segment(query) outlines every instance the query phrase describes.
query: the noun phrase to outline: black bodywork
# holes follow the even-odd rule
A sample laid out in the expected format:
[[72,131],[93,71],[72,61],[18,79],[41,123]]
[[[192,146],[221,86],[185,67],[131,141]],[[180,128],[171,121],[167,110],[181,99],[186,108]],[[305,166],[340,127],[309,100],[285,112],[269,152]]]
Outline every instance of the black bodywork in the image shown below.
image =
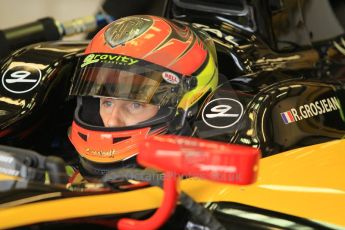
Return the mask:
[[[219,1],[211,3],[201,0],[196,1],[176,0],[166,2],[165,16],[176,20],[190,23],[208,32],[214,39],[217,49],[220,78],[220,84],[216,92],[207,99],[205,109],[201,111],[194,125],[195,134],[200,137],[254,146],[260,148],[265,156],[298,147],[322,142],[343,137],[345,133],[344,113],[342,109],[345,105],[344,82],[344,40],[341,34],[324,41],[311,43],[310,38],[300,29],[295,29],[299,43],[294,41],[295,35],[288,42],[283,29],[291,31],[296,20],[301,23],[298,12],[299,8],[274,1],[233,1],[229,2]],[[47,154],[67,154],[72,150],[67,138],[67,130],[72,120],[75,100],[69,100],[68,91],[78,55],[82,54],[87,42],[50,42],[35,44],[18,50],[0,62],[2,83],[0,87],[0,129],[1,143],[34,149]],[[232,108],[229,112],[234,112],[240,119],[230,119],[226,116],[215,114],[213,118],[208,118],[204,115],[215,113],[214,106]],[[276,23],[284,22],[284,18],[289,21],[284,24],[291,27],[282,29]]]
[[73,75],[77,55],[82,53],[86,46],[87,42],[50,42],[48,43],[39,43],[21,49],[15,52],[10,56],[2,61],[1,68],[2,83],[0,89],[1,117],[0,115],[1,139],[1,143],[16,146],[30,148],[38,150],[42,153],[50,154],[57,150],[59,155],[64,153],[70,149],[67,136],[67,130],[72,121],[75,102],[67,99],[71,76]]
[[[195,135],[204,138],[259,147],[265,157],[290,149],[342,138],[345,134],[345,115],[342,109],[345,105],[345,58],[345,42],[341,33],[325,40],[312,42],[311,35],[304,30],[299,9],[301,1],[294,1],[297,5],[289,4],[285,1],[237,1],[175,0],[167,2],[163,15],[176,20],[190,23],[202,28],[212,36],[216,44],[220,77],[220,83],[216,92],[208,97],[193,126]],[[0,140],[1,144],[30,148],[47,155],[58,155],[70,160],[74,150],[67,137],[68,128],[72,122],[76,99],[69,98],[68,92],[79,55],[83,53],[88,42],[49,42],[35,44],[25,47],[14,52],[0,62]],[[227,229],[294,229],[302,227],[318,229],[328,229],[322,224],[305,219],[241,204],[221,202],[207,204],[207,207]],[[38,224],[22,227],[36,229],[74,229],[80,227],[86,228],[113,229],[116,225],[116,220],[124,216],[135,218],[147,218],[154,210],[120,215],[90,217]],[[48,186],[31,182],[5,182],[0,187],[9,192],[3,192],[0,200],[1,204],[15,200],[55,191],[61,191],[61,197],[51,198],[56,199],[90,194],[73,192],[61,187]],[[182,229],[189,225],[190,229],[199,229],[185,208],[178,206],[172,218],[164,225],[162,229]],[[233,213],[259,214],[266,217],[260,220],[249,220]],[[279,219],[291,222],[291,226],[279,226]],[[295,32],[293,36],[286,36],[286,31]],[[229,118],[228,112],[236,116]]]

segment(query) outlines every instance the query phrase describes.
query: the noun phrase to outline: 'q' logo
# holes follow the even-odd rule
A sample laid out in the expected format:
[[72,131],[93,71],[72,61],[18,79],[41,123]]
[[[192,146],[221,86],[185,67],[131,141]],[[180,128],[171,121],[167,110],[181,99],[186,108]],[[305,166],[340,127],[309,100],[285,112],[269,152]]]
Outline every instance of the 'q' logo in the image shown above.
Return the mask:
[[207,103],[202,112],[202,118],[205,123],[209,126],[215,128],[227,128],[232,126],[236,124],[241,118],[243,114],[243,108],[242,104],[238,101],[234,99],[228,98],[217,98]]
[[40,68],[39,70],[36,66],[30,65],[22,65],[20,66],[15,66],[10,68],[6,70],[2,77],[1,81],[3,86],[6,90],[10,92],[19,94],[28,92],[34,89],[40,82],[42,74],[41,73]]

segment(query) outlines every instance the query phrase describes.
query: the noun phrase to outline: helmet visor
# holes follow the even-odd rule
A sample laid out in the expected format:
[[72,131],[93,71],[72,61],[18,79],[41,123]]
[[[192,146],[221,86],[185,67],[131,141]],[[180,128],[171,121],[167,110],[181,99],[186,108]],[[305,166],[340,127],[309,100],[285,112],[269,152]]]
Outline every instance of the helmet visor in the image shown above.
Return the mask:
[[[78,64],[78,68],[74,76],[70,93],[71,95],[101,97],[109,97],[119,99],[135,101],[143,103],[147,103],[162,106],[176,106],[182,96],[186,91],[184,76],[168,69],[145,61],[125,56],[109,54],[100,54],[95,59],[96,54],[90,54],[82,57]],[[116,61],[108,61],[109,57],[123,57],[128,62]]]

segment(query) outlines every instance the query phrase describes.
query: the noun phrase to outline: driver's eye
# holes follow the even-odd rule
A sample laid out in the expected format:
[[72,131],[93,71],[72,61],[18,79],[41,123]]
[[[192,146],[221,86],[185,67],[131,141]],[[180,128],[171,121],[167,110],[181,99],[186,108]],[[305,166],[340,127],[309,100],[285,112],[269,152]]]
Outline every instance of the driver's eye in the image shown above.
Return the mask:
[[134,102],[127,105],[127,110],[131,113],[138,113],[143,112],[142,110],[144,109],[144,105],[140,103]]
[[132,108],[135,109],[139,109],[143,107],[143,105],[139,103],[132,103]]
[[102,103],[103,106],[108,108],[112,106],[113,104],[113,102],[109,100],[104,100]]

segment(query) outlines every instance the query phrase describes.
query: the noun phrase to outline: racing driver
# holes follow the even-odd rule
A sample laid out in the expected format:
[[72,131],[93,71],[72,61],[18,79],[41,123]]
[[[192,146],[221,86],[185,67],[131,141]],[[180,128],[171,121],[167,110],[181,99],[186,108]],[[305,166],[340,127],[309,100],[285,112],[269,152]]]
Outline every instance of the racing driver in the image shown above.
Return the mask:
[[214,91],[218,83],[218,72],[215,47],[211,38],[204,32],[183,23],[169,20],[161,17],[145,15],[137,15],[122,18],[111,23],[96,34],[79,60],[72,82],[70,94],[77,96],[77,105],[69,137],[79,155],[79,171],[85,177],[99,177],[115,167],[135,167],[135,157],[138,151],[137,144],[148,136],[168,133],[180,135],[192,135],[193,129],[193,121],[208,94]]

